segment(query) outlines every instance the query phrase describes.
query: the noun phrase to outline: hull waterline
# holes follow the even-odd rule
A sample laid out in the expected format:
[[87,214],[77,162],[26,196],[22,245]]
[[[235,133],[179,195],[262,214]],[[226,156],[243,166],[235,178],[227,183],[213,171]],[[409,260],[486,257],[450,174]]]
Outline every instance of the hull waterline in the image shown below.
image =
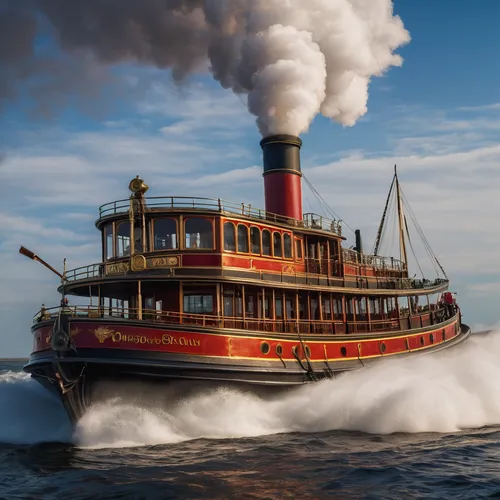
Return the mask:
[[[252,355],[252,343],[268,343],[272,352],[257,359],[252,356],[231,356],[231,352],[221,352],[216,356],[208,347],[204,352],[192,353],[140,349],[141,344],[124,346],[111,337],[93,345],[91,336],[81,332],[72,349],[64,353],[47,348],[34,352],[24,370],[61,399],[71,421],[74,425],[93,403],[111,395],[102,392],[102,387],[109,383],[116,389],[122,388],[125,393],[130,384],[139,383],[149,387],[155,387],[160,392],[173,381],[183,381],[189,384],[206,383],[285,389],[319,381],[387,359],[404,358],[435,352],[455,346],[467,339],[470,334],[469,327],[462,324],[459,330],[452,321],[437,328],[425,328],[417,334],[407,332],[397,336],[345,336],[341,339],[315,337],[300,343],[296,337],[286,342],[283,338],[239,336],[219,332],[220,342],[230,346],[235,338],[240,344],[247,341],[246,352]],[[191,339],[192,347],[197,347],[196,336],[205,335],[209,341],[207,345],[216,344],[215,335],[182,331],[174,331],[170,328],[163,336],[168,335],[171,343],[166,346],[176,346],[172,339],[176,338],[180,344],[182,339]],[[155,338],[164,330],[144,329],[137,331],[137,337]],[[380,351],[381,341],[385,346],[385,353],[370,354],[370,345],[376,343]],[[451,333],[443,340],[437,341],[437,331]],[[421,345],[421,338],[434,339],[434,344]],[[359,356],[343,356],[343,347],[350,354],[358,352]],[[395,352],[391,342],[395,345],[403,345],[404,349]],[[124,330],[124,325],[113,325],[117,334],[119,329]],[[96,331],[95,325],[91,324],[88,331]],[[276,355],[277,349],[281,356]]]

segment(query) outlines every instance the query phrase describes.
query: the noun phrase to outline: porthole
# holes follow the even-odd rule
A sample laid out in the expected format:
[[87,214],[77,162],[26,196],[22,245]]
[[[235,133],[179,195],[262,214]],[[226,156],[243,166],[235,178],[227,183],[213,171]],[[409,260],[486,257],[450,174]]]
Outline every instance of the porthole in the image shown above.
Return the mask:
[[380,345],[380,349],[381,353],[384,353],[386,350],[386,345],[383,341]]
[[442,331],[442,340],[445,341],[446,339],[446,332],[444,328]]
[[311,352],[310,353],[310,349],[306,344],[304,347],[305,356],[308,358],[310,358]]
[[283,349],[281,344],[277,344],[276,347],[276,354],[281,357],[283,353]]
[[421,346],[424,346],[425,344],[425,340],[423,336],[421,337],[420,338],[420,342]]
[[297,346],[293,346],[292,349],[292,354],[295,356],[297,356]]
[[340,348],[340,352],[342,357],[346,357],[347,355],[347,350],[345,346],[343,346]]
[[266,342],[262,342],[260,345],[260,349],[263,354],[265,355],[269,354],[270,350],[270,345]]
[[431,333],[429,337],[431,345],[432,344],[434,343],[434,335]]

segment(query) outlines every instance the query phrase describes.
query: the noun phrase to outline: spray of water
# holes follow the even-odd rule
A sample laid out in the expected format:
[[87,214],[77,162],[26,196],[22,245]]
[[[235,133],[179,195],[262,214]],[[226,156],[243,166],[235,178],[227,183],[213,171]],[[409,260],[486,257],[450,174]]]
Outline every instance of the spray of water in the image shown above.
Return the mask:
[[[86,90],[92,77],[99,82],[101,77],[97,67],[129,62],[171,69],[173,77],[180,82],[188,74],[209,70],[224,88],[248,95],[248,108],[257,118],[257,124],[262,134],[287,133],[297,135],[305,131],[318,113],[351,127],[367,111],[368,87],[372,77],[381,75],[392,66],[401,66],[402,58],[393,52],[411,39],[401,20],[393,14],[392,0],[230,0],[90,0],[31,0],[24,2],[5,0],[5,7],[0,10],[0,63],[5,69],[0,76],[0,100],[14,98],[19,80],[29,81],[29,88],[44,101],[70,87],[81,85],[83,75]],[[68,69],[68,60],[36,43],[42,29],[49,30],[64,56],[75,55],[86,71],[57,71],[59,61]]]
[[219,387],[199,392],[155,408],[116,398],[95,406],[84,416],[71,437],[62,412],[54,400],[33,382],[18,374],[5,374],[0,380],[0,442],[67,441],[71,440],[78,446],[91,448],[135,446],[172,443],[199,438],[224,438],[245,437],[288,432],[308,432],[338,430],[348,430],[379,434],[431,432],[445,433],[491,425],[500,425],[500,331],[470,340],[467,344],[439,354],[403,360],[387,361],[343,376],[337,379],[291,390],[279,396],[261,397],[253,393],[225,387]]
[[47,391],[39,384],[30,379],[28,374],[11,371],[0,373],[0,443],[25,444],[32,444],[42,442],[72,442],[72,429],[64,410],[56,397]]

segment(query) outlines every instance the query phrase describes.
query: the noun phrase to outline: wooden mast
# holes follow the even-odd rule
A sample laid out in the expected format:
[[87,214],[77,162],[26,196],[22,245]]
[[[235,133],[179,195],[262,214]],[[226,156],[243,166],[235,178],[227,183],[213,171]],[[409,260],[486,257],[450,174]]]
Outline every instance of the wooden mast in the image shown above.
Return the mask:
[[404,215],[401,200],[401,192],[399,182],[397,175],[397,168],[395,164],[394,168],[395,172],[394,177],[396,185],[397,200],[397,204],[399,220],[399,227],[400,249],[400,259],[404,266],[406,270],[408,266],[407,257],[406,244],[404,235],[405,231],[405,226]]

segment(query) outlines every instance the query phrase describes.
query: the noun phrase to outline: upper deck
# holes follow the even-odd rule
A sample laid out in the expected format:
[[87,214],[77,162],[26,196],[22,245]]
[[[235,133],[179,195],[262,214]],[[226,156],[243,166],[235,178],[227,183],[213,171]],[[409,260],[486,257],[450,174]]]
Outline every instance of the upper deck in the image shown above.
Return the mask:
[[66,272],[66,284],[69,290],[84,284],[102,280],[169,279],[228,279],[272,285],[311,287],[315,286],[342,289],[346,292],[365,289],[403,293],[406,288],[422,294],[429,289],[440,289],[448,285],[444,280],[426,281],[410,279],[403,263],[395,258],[367,255],[354,250],[342,248],[342,222],[311,213],[304,214],[303,220],[282,216],[242,203],[237,203],[216,198],[170,196],[131,198],[114,201],[100,206],[96,225],[103,233],[102,243],[103,257],[101,262]]
[[[146,212],[153,216],[159,213],[190,213],[195,212],[199,213],[210,212],[243,218],[261,224],[267,222],[271,224],[285,226],[296,229],[319,231],[327,232],[340,237],[342,236],[342,221],[332,219],[313,213],[305,213],[302,220],[275,214],[259,208],[254,208],[250,204],[238,203],[218,198],[190,197],[171,197],[148,197],[143,199]],[[101,227],[103,223],[118,216],[122,216],[130,213],[131,203],[129,198],[107,203],[99,207],[99,217],[96,223],[96,227]]]

